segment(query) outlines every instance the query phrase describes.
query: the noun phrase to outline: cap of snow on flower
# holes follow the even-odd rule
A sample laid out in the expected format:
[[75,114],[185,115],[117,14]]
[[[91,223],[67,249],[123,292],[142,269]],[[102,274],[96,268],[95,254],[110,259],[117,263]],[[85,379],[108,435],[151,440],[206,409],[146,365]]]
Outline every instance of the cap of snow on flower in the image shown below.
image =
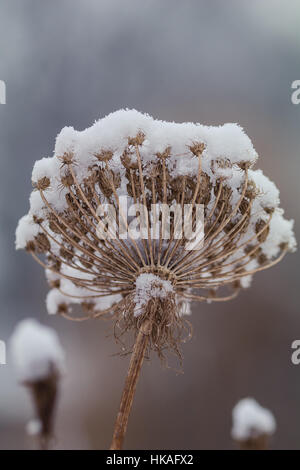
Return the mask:
[[20,322],[15,329],[10,342],[12,358],[18,378],[22,382],[32,382],[43,379],[49,376],[54,369],[59,373],[63,372],[64,364],[64,352],[60,344],[57,334],[52,328],[42,325],[34,319],[27,319]]
[[240,442],[249,442],[258,439],[262,436],[270,436],[276,431],[276,422],[272,412],[261,406],[252,398],[245,398],[238,402],[234,408],[232,413],[233,423],[231,434],[233,439]]
[[[216,127],[190,123],[163,122],[133,110],[120,110],[101,119],[81,132],[69,127],[64,128],[57,137],[53,158],[43,158],[35,163],[32,174],[33,191],[31,195],[29,212],[19,222],[16,232],[16,247],[25,249],[44,267],[51,290],[47,298],[47,308],[50,314],[57,313],[67,318],[73,318],[72,304],[81,304],[83,315],[79,319],[96,318],[111,312],[119,323],[126,317],[125,330],[136,330],[142,319],[150,315],[150,308],[158,308],[160,313],[151,314],[158,333],[168,340],[177,337],[184,314],[190,312],[187,304],[193,301],[219,302],[233,299],[242,288],[250,287],[252,275],[279,262],[288,251],[294,251],[296,247],[292,220],[285,220],[283,211],[279,206],[279,190],[260,170],[253,170],[258,157],[249,138],[239,125],[231,123]],[[174,217],[170,221],[170,239],[162,238],[162,219],[148,217],[148,239],[128,237],[125,241],[117,230],[115,239],[100,239],[97,228],[102,220],[98,210],[106,204],[114,206],[116,220],[123,219],[120,197],[128,198],[128,205],[142,204],[150,215],[152,205],[171,207],[175,204],[191,208],[191,218],[196,218],[196,204],[204,207],[204,238],[200,249],[189,251],[184,248],[188,240],[185,235],[177,239]],[[145,289],[139,289],[143,274],[160,278],[159,287],[155,289],[157,303],[152,294],[145,303]],[[170,295],[162,296],[167,285],[164,281],[168,283]],[[152,337],[152,344],[157,344],[157,338]]]

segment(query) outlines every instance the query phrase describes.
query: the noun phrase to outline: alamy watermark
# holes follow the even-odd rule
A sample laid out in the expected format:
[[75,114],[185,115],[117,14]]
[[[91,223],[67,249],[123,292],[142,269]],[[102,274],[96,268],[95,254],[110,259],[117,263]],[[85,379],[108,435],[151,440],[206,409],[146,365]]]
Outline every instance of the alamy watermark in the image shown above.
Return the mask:
[[124,239],[138,240],[142,239],[161,240],[174,240],[185,239],[185,250],[197,250],[202,248],[204,239],[204,204],[184,204],[174,203],[170,206],[167,204],[161,203],[151,204],[150,212],[145,204],[140,203],[128,204],[128,196],[120,196],[118,202],[118,212],[114,205],[108,203],[102,204],[97,208],[98,223],[97,228],[97,234],[99,238],[103,240]]
[[291,87],[294,90],[291,95],[291,100],[293,104],[298,105],[300,102],[300,80],[296,80],[292,82]]
[[0,340],[0,365],[5,365],[6,363],[6,345],[4,341]]
[[295,365],[299,365],[300,363],[300,340],[294,340],[291,346],[292,349],[294,350],[291,356],[291,362]]
[[2,80],[0,80],[0,104],[6,104],[6,85],[4,81]]

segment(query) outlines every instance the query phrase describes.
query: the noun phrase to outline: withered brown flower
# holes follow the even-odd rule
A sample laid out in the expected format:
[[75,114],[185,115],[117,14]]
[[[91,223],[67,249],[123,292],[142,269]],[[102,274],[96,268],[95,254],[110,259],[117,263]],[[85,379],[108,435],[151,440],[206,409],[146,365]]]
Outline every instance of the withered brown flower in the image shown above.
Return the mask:
[[[47,301],[48,312],[79,320],[102,317],[106,313],[114,314],[117,337],[125,331],[133,330],[137,337],[133,358],[139,357],[140,367],[146,348],[154,349],[161,355],[165,348],[172,349],[178,353],[182,334],[189,327],[184,315],[189,312],[190,301],[220,302],[234,298],[241,288],[248,287],[253,274],[276,264],[287,252],[296,249],[292,227],[294,222],[283,219],[283,210],[279,208],[279,193],[275,185],[258,170],[253,170],[257,155],[249,139],[238,125],[230,124],[215,128],[187,123],[179,124],[156,121],[135,111],[121,110],[95,123],[91,128],[78,132],[71,128],[64,128],[57,139],[54,157],[37,161],[33,171],[33,189],[29,214],[22,218],[17,229],[17,248],[26,248],[45,269],[51,288]],[[196,225],[197,206],[203,208],[203,237],[198,249],[186,249],[189,240],[184,232],[179,238],[176,217],[171,213],[169,221],[169,238],[165,238],[164,220],[159,208],[175,206],[183,210],[188,207],[192,230]],[[132,236],[131,221],[123,207],[122,197],[139,207],[138,216],[145,209],[146,226],[139,236]],[[83,315],[75,318],[71,312],[71,303],[81,303]],[[112,208],[111,224],[106,225],[107,206]],[[99,225],[106,237],[99,237]],[[158,209],[151,212],[153,204]]]

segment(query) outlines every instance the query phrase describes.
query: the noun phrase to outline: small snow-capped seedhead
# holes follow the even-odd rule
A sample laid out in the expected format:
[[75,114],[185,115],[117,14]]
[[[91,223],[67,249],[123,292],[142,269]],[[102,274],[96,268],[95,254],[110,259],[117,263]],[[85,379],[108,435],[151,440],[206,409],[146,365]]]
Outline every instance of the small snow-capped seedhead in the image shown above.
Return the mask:
[[[260,170],[254,170],[258,156],[249,138],[239,125],[231,123],[216,127],[190,123],[163,122],[133,110],[120,110],[101,119],[81,132],[69,127],[64,128],[57,137],[53,158],[43,158],[35,163],[32,175],[33,191],[30,197],[30,212],[20,220],[16,233],[16,247],[26,249],[45,268],[51,289],[47,299],[47,310],[72,319],[72,304],[80,304],[83,312],[81,319],[95,318],[108,313],[114,314],[118,324],[131,313],[130,324],[135,332],[143,316],[149,315],[154,298],[144,306],[140,303],[139,276],[146,274],[158,277],[160,287],[165,280],[171,284],[173,292],[164,299],[157,295],[156,306],[168,301],[169,320],[173,318],[170,328],[177,326],[177,319],[190,310],[186,305],[193,301],[225,301],[235,297],[242,288],[249,288],[253,274],[276,264],[289,251],[294,251],[296,247],[292,221],[286,220],[279,206],[279,190]],[[185,230],[178,230],[174,209],[177,204],[182,217],[186,207],[190,206],[191,226],[195,230],[196,206],[203,208],[203,243],[194,250],[188,250],[186,245],[193,246]],[[165,232],[162,211],[167,206],[170,210],[168,237]],[[137,222],[133,230],[131,209],[135,207]],[[145,223],[142,231],[137,229],[143,215]],[[107,206],[111,207],[111,220],[107,223]],[[180,312],[170,316],[174,304]],[[125,209],[123,203],[124,197],[128,203]],[[159,294],[163,289],[154,291]]]
[[50,375],[55,369],[59,375],[64,370],[64,352],[58,338],[57,334],[52,328],[42,325],[34,319],[27,319],[20,322],[15,329],[10,342],[12,358],[18,378],[22,382],[32,382],[43,379]]
[[33,319],[27,319],[20,322],[17,326],[11,338],[10,345],[12,358],[19,381],[29,389],[31,393],[37,418],[28,424],[27,430],[31,435],[35,434],[39,435],[42,447],[45,447],[53,432],[53,427],[54,411],[57,399],[58,386],[59,380],[64,369],[64,352],[61,346],[56,333],[53,329],[42,325]]
[[233,439],[238,442],[241,448],[246,449],[266,449],[268,446],[270,436],[276,431],[276,422],[272,412],[261,406],[252,398],[245,398],[237,403],[233,410],[232,414],[233,424],[231,434]]

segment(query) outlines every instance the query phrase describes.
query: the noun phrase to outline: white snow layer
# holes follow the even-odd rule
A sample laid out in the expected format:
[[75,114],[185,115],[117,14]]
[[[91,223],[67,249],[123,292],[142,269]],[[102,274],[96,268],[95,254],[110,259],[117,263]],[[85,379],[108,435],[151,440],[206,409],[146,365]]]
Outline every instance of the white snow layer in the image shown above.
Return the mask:
[[[178,153],[185,154],[188,150],[188,146],[196,142],[203,142],[206,146],[205,157],[209,161],[219,158],[229,159],[232,164],[247,161],[255,162],[257,155],[249,138],[239,125],[230,123],[215,127],[191,123],[179,123],[159,121],[146,114],[133,110],[123,109],[110,114],[104,118],[97,121],[90,127],[82,131],[77,131],[70,127],[63,128],[56,140],[55,155],[58,156],[68,152],[73,152],[77,161],[84,165],[96,160],[93,156],[103,149],[109,149],[121,155],[128,144],[128,137],[135,137],[140,130],[147,136],[143,144],[143,150],[154,157],[157,152],[162,152],[171,145],[173,155]],[[181,171],[187,170],[187,165],[183,165]]]
[[[47,310],[50,315],[56,315],[61,305],[69,306],[71,304],[81,303],[83,299],[79,296],[85,296],[88,300],[91,296],[91,292],[86,288],[77,286],[70,280],[53,273],[49,270],[46,270],[46,276],[48,281],[55,280],[60,280],[60,288],[52,288],[48,293],[46,299],[46,304]],[[102,297],[93,297],[92,299],[95,310],[100,310],[102,311],[111,308],[116,303],[123,299],[120,294],[113,294]],[[70,266],[62,266],[61,273],[74,278],[78,277],[80,278],[93,279],[93,275],[88,273],[80,272]],[[81,265],[79,262],[78,264],[79,268]]]
[[234,408],[232,413],[233,421],[233,425],[231,433],[234,440],[245,440],[254,435],[268,434],[270,435],[274,433],[276,429],[276,422],[272,413],[258,404],[253,398],[245,398],[238,402]]
[[10,343],[12,358],[16,371],[19,380],[23,382],[33,382],[47,377],[51,372],[54,366],[56,371],[61,372],[64,370],[64,353],[55,330],[49,327],[42,325],[34,319],[25,319],[17,325],[11,338]]
[[16,249],[24,249],[29,241],[33,240],[34,237],[39,233],[40,229],[38,225],[34,223],[33,219],[31,214],[26,214],[28,215],[25,215],[19,220],[16,231]]

